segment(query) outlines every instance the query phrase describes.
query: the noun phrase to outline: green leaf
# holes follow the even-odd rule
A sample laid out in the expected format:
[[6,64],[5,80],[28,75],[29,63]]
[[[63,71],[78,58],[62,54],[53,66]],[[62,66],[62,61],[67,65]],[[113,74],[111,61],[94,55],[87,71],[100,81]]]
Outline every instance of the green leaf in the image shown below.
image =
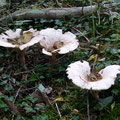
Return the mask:
[[20,104],[20,107],[29,106],[27,102],[22,102],[22,104]]
[[118,95],[120,92],[118,89],[113,89],[112,92],[114,95]]
[[8,79],[10,76],[7,74],[2,74],[2,79]]
[[44,116],[40,115],[42,116],[37,116],[33,117],[33,120],[49,120],[48,117],[49,116]]
[[101,99],[99,99],[99,105],[100,103],[102,107],[105,107],[112,102],[113,98],[113,96],[111,96]]
[[7,85],[3,88],[7,91],[13,90],[13,88],[9,85]]
[[58,20],[55,20],[55,24],[59,26],[62,26],[63,25],[62,21]]
[[80,120],[79,116],[71,116],[73,117],[69,120]]
[[21,116],[18,116],[14,119],[17,120],[21,120],[22,119]]
[[111,2],[115,2],[116,3],[120,2],[120,0],[110,0]]
[[15,21],[15,25],[22,25],[26,23],[33,21],[31,20],[21,20],[19,21]]
[[31,108],[26,108],[26,113],[32,112],[33,113],[37,112],[32,108],[30,107]]
[[4,104],[0,104],[0,108],[8,108],[8,106],[7,105],[3,103]]
[[0,57],[3,57],[5,55],[2,53],[0,53]]
[[8,81],[9,80],[5,80],[1,82],[0,81],[0,85],[5,85]]

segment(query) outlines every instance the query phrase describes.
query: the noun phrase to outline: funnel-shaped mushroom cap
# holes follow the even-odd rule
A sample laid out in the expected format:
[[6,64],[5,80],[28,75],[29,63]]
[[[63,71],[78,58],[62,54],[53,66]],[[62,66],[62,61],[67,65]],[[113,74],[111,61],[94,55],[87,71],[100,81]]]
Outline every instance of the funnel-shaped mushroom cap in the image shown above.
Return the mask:
[[81,88],[91,90],[102,90],[109,89],[114,83],[117,76],[120,72],[120,65],[111,65],[106,67],[99,72],[94,73],[94,74],[90,72],[90,67],[88,62],[86,61],[82,61],[84,62],[77,61],[77,62],[70,64],[67,69],[68,78],[73,80],[72,81],[73,83]]
[[72,33],[70,32],[66,32],[63,34],[61,29],[54,30],[56,29],[53,28],[48,28],[40,31],[40,36],[42,36],[42,39],[40,40],[40,44],[43,48],[42,52],[47,55],[52,56],[53,52],[54,53],[64,54],[74,50],[78,47],[79,44],[77,38],[76,40],[76,36]]
[[39,33],[37,30],[31,29],[27,31],[24,31],[22,34],[22,29],[16,29],[16,30],[15,32],[11,30],[7,30],[5,33],[0,35],[0,46],[14,48],[19,48],[20,50],[24,50],[26,48],[35,44],[36,43],[38,43],[39,39],[40,38],[36,37]]

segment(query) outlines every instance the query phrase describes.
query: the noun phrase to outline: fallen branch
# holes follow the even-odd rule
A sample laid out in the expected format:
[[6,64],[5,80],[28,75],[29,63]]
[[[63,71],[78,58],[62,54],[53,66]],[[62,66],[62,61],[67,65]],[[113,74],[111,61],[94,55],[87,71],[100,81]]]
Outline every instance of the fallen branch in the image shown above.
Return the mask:
[[[6,23],[8,24],[9,22],[13,22],[13,20],[24,20],[22,19],[27,20],[25,19],[30,20],[36,19],[40,20],[41,18],[46,19],[60,19],[64,18],[68,17],[66,18],[78,17],[90,15],[92,12],[93,9],[93,12],[96,12],[98,7],[98,5],[94,5],[92,6],[80,7],[64,8],[54,8],[38,9],[28,9],[20,10],[10,14],[7,16],[0,19],[0,24],[3,25]],[[102,5],[102,8],[101,9],[107,8],[111,8],[116,7],[120,8],[120,3],[109,3],[111,4],[106,4]]]

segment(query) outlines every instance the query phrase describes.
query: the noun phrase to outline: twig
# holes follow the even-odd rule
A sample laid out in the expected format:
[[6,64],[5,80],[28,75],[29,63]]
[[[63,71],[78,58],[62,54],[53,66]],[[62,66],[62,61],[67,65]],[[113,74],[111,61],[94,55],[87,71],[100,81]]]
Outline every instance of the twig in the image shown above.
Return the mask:
[[91,41],[79,30],[73,27],[73,29],[80,33],[89,43]]
[[100,34],[102,35],[96,37],[95,40],[96,41],[102,37],[104,36],[111,31],[110,29],[106,31],[102,31],[104,32]]
[[4,30],[4,31],[8,30],[2,27],[0,27],[0,29]]
[[61,9],[62,7],[58,0],[55,0],[56,3]]
[[33,73],[42,84],[44,84],[35,72],[34,70],[32,71]]
[[25,74],[30,72],[34,70],[33,69],[31,70],[25,71],[17,73],[14,74],[14,76],[21,74]]
[[41,92],[39,89],[39,92],[45,102],[47,106],[51,106],[52,108],[52,106],[48,97],[45,92]]
[[14,104],[16,100],[21,88],[23,87],[21,85],[17,92],[14,100],[13,103]]
[[39,86],[35,86],[35,87],[24,89],[19,91],[21,92],[28,91],[34,89],[35,89]]
[[66,54],[56,60],[57,63],[59,61],[66,56]]
[[55,103],[56,107],[57,110],[60,117],[61,119],[62,116],[58,107],[57,103]]

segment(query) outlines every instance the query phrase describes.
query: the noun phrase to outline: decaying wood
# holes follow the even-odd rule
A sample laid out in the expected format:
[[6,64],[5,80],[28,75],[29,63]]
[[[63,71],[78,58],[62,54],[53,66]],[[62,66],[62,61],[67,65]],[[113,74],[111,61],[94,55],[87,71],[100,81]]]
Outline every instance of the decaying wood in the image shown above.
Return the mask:
[[[96,12],[97,11],[98,5],[94,5],[92,6],[80,7],[64,8],[54,8],[38,9],[28,9],[20,10],[8,15],[9,16],[4,17],[0,19],[0,24],[2,25],[6,23],[8,24],[8,23],[13,21],[14,20],[27,20],[25,19],[29,20],[36,19],[40,20],[41,18],[46,19],[61,19],[67,17],[67,18],[76,17],[86,16],[91,14],[93,10],[93,12]],[[102,5],[101,10],[105,8],[112,8],[118,6],[116,7],[120,8],[120,3],[109,3],[111,4],[106,4]]]

